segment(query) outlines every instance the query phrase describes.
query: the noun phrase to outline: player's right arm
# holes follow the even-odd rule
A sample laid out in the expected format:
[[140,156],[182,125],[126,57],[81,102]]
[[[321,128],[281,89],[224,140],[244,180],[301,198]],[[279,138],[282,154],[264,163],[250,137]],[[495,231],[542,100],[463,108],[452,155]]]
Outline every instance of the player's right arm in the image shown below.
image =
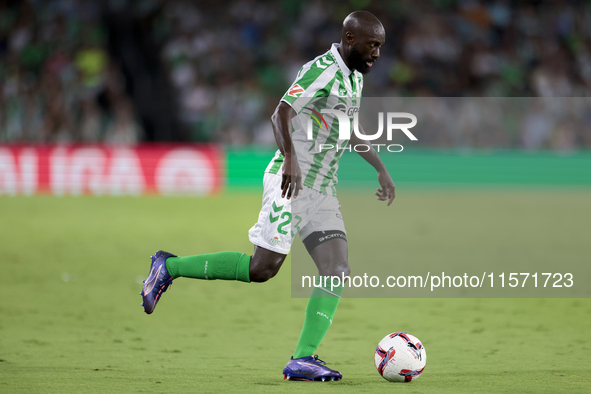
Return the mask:
[[302,111],[304,106],[311,100],[318,97],[328,97],[330,89],[330,83],[334,78],[334,72],[332,68],[336,67],[334,61],[324,57],[318,57],[302,67],[293,83],[282,98],[272,117],[272,122],[274,134],[279,149],[284,157],[282,187],[282,197],[297,197],[299,190],[303,189],[301,172],[295,152],[292,148],[291,129],[291,119]]
[[282,180],[281,186],[282,192],[282,198],[290,199],[293,194],[294,199],[303,188],[302,181],[302,176],[297,159],[295,151],[292,147],[292,142],[290,129],[291,127],[291,120],[295,114],[291,106],[282,100],[277,107],[271,119],[275,139],[279,149],[284,157]]

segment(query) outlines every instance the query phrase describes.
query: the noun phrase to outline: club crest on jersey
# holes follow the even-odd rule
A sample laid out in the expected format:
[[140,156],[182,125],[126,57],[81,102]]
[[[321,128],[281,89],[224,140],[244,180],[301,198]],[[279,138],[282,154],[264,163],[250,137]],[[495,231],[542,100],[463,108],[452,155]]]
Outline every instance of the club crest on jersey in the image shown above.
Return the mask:
[[278,237],[276,236],[272,239],[271,240],[271,244],[276,246],[277,245],[281,242],[280,241]]
[[345,96],[347,95],[347,91],[345,87],[341,87],[340,89],[339,87],[339,95],[341,96]]
[[290,88],[288,92],[288,96],[294,97],[298,97],[300,95],[305,91],[299,84],[295,84]]

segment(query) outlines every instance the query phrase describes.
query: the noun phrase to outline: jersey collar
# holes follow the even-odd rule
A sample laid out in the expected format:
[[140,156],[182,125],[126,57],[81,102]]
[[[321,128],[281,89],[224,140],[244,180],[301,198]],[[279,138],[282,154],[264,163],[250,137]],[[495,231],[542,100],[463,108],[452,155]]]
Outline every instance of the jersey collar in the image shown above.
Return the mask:
[[335,59],[336,59],[338,65],[345,77],[349,77],[352,72],[346,65],[340,54],[338,50],[339,46],[339,44],[333,43],[331,47],[330,51]]

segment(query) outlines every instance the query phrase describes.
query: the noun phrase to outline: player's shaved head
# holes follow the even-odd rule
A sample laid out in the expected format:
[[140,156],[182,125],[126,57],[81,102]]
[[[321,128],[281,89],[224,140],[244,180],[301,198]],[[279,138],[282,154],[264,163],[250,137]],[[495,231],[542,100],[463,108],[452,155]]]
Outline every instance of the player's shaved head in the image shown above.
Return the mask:
[[347,16],[343,22],[341,39],[346,41],[347,33],[351,33],[356,36],[366,35],[383,36],[385,37],[385,31],[382,24],[372,13],[365,11],[355,11]]
[[385,41],[385,29],[379,20],[372,13],[365,11],[355,11],[347,16],[343,22],[342,28],[341,39],[339,50],[348,67],[363,73],[368,73],[372,65],[379,57],[379,49]]

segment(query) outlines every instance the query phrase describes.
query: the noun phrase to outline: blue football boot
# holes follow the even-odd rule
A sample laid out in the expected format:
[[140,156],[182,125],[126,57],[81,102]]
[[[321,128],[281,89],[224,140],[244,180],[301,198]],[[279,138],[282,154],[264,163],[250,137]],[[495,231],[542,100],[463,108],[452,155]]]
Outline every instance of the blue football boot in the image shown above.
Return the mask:
[[283,377],[288,380],[311,381],[337,381],[342,379],[342,375],[337,371],[335,371],[327,367],[325,362],[319,359],[317,355],[293,359],[293,356],[283,370]]
[[152,261],[149,275],[144,282],[143,290],[140,294],[143,298],[142,306],[147,314],[150,314],[154,311],[155,307],[161,296],[168,288],[172,283],[173,279],[166,268],[165,262],[168,257],[177,257],[176,255],[163,251],[158,251],[151,257]]

